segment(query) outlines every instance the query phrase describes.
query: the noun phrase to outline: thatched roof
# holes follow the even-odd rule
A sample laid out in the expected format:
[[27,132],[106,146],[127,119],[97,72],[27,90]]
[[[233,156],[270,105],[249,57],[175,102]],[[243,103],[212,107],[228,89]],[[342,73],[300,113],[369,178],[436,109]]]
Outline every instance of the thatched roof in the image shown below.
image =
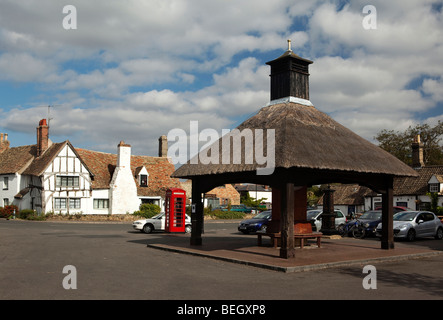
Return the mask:
[[[383,174],[395,176],[417,176],[415,171],[392,155],[346,128],[313,106],[292,102],[278,103],[263,107],[256,115],[243,122],[237,129],[275,129],[275,168],[287,168],[310,169],[369,174]],[[227,173],[254,172],[258,169],[267,166],[258,164],[254,156],[254,163],[246,164],[243,157],[241,163],[233,164],[232,157],[233,152],[241,152],[244,156],[245,148],[243,144],[240,150],[232,150],[232,140],[231,149],[224,152],[230,152],[231,161],[223,163],[223,157],[222,142],[220,138],[218,164],[201,164],[200,157],[205,154],[206,150],[200,152],[198,161],[192,159],[175,171],[172,177],[189,178],[198,176],[215,175]],[[263,150],[267,150],[267,142],[265,137]],[[238,136],[238,132],[233,134],[231,130],[231,136]],[[266,130],[263,135],[266,137]]]

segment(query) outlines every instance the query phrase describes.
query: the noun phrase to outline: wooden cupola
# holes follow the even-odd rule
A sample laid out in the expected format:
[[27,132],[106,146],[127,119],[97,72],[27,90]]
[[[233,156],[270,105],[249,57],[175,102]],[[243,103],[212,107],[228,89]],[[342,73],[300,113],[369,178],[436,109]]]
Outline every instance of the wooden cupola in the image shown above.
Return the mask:
[[309,100],[309,64],[314,63],[311,61],[300,57],[293,52],[291,48],[291,41],[288,39],[288,50],[282,55],[276,59],[265,63],[271,67],[271,82],[270,87],[271,101],[292,96],[293,97]]

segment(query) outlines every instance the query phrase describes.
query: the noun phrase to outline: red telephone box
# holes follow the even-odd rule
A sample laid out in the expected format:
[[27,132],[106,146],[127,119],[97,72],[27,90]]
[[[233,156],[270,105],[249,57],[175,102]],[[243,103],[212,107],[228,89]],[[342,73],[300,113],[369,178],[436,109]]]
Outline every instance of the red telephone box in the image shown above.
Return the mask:
[[186,200],[186,191],[182,189],[176,188],[171,188],[166,191],[165,210],[165,232],[185,232],[185,220],[186,214],[185,210]]

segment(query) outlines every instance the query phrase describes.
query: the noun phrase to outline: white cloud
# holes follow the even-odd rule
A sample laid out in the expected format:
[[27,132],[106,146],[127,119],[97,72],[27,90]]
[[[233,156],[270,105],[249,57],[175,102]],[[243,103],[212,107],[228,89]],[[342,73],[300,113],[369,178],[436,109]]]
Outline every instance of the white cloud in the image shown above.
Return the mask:
[[[59,138],[67,138],[82,145],[114,151],[117,141],[124,140],[133,145],[134,152],[146,154],[153,143],[151,155],[156,153],[158,136],[174,128],[187,128],[190,120],[198,120],[202,128],[209,127],[219,130],[233,126],[269,101],[269,67],[260,60],[270,52],[284,52],[287,38],[292,39],[292,48],[297,54],[315,61],[310,67],[311,99],[317,108],[330,114],[337,120],[369,140],[381,129],[402,130],[413,124],[418,114],[432,110],[443,98],[442,86],[443,72],[443,11],[432,11],[432,1],[371,1],[377,9],[377,30],[365,30],[362,26],[364,0],[354,1],[343,6],[338,2],[281,0],[277,1],[189,0],[132,0],[123,2],[118,0],[70,1],[77,8],[79,29],[70,31],[62,29],[63,5],[50,0],[30,1],[0,0],[0,80],[38,84],[42,91],[21,105],[36,105],[45,98],[64,105],[51,111],[53,118],[51,132]],[[47,115],[44,108],[0,110],[6,128],[31,128],[21,130],[34,134],[36,122]],[[438,114],[428,120],[439,119]]]
[[440,79],[425,79],[423,82],[423,89],[424,93],[430,95],[432,100],[436,102],[443,102],[443,78],[438,78]]
[[0,80],[10,80],[18,82],[47,81],[46,76],[54,71],[55,67],[52,65],[46,62],[36,58],[26,53],[5,53],[0,56]]

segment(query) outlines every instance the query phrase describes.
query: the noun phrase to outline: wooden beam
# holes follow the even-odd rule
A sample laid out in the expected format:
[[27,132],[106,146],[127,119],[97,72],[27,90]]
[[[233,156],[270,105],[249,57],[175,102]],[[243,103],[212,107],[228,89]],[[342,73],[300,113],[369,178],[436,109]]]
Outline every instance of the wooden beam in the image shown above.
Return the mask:
[[285,183],[281,190],[281,240],[280,257],[287,259],[295,257],[294,230],[294,183]]
[[191,232],[190,245],[202,245],[202,241],[203,221],[203,206],[201,194],[202,194],[200,183],[200,179],[192,179],[192,202],[191,221],[192,225],[191,226]]

